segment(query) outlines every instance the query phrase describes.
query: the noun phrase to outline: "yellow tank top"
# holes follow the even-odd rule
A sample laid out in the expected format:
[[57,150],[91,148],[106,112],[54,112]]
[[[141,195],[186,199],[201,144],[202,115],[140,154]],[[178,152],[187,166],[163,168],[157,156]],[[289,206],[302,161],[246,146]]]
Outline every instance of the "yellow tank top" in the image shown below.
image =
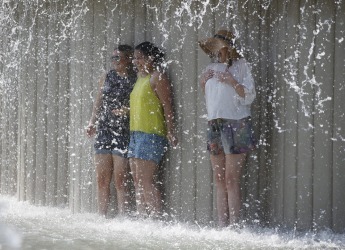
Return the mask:
[[147,75],[146,77],[138,77],[138,78],[130,95],[130,131],[139,131],[152,134],[156,134],[162,136],[166,136],[167,132],[162,104],[152,89],[150,82],[151,75]]

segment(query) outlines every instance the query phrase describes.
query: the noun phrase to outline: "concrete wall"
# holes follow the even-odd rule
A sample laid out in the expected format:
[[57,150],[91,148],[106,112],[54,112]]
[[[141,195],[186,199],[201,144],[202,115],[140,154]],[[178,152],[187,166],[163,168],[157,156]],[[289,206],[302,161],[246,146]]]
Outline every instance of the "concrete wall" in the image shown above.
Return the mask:
[[166,49],[169,62],[169,74],[174,90],[176,117],[180,146],[168,153],[164,167],[164,177],[167,212],[179,220],[206,224],[215,219],[215,196],[209,159],[205,145],[205,131],[206,125],[204,99],[198,85],[198,76],[210,60],[197,46],[197,40],[213,35],[219,28],[233,29],[239,35],[248,60],[252,64],[258,96],[253,106],[255,129],[260,145],[258,150],[248,157],[248,163],[243,172],[243,216],[250,223],[261,222],[266,225],[302,229],[331,228],[339,232],[345,229],[345,133],[345,105],[341,98],[345,96],[345,40],[345,2],[328,0],[252,1],[243,0],[231,1],[157,1],[153,0],[95,1],[56,0],[52,1],[8,1],[0,4],[0,28],[3,35],[0,41],[0,102],[0,157],[0,193],[12,195],[38,205],[69,206],[73,212],[96,211],[96,187],[93,163],[92,141],[84,136],[84,129],[89,119],[98,79],[103,71],[110,68],[110,54],[117,43],[137,44],[147,39]]

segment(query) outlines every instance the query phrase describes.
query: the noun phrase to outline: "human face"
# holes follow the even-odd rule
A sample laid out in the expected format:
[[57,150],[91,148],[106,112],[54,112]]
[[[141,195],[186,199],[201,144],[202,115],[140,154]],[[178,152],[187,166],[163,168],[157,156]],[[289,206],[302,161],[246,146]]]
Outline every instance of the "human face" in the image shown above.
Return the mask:
[[133,62],[134,66],[137,68],[138,72],[148,74],[146,73],[150,73],[153,67],[152,64],[152,60],[146,56],[140,50],[136,50],[134,51]]
[[131,59],[127,57],[124,53],[117,50],[116,49],[113,53],[112,57],[111,55],[111,60],[115,70],[118,72],[122,72],[126,70],[130,63],[130,61]]
[[226,47],[221,48],[218,52],[217,57],[217,61],[220,63],[227,63],[229,61],[230,57],[230,53],[228,48]]

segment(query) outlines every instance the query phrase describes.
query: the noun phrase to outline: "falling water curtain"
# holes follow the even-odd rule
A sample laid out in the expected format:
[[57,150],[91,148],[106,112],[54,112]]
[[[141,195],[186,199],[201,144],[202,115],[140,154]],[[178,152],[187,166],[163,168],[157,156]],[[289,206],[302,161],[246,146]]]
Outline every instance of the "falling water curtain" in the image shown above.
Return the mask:
[[205,133],[206,127],[204,97],[198,86],[198,77],[210,59],[198,48],[197,41],[210,36],[219,28],[232,29],[239,37],[247,59],[251,63],[256,82],[257,98],[253,105],[253,117],[259,148],[249,155],[242,179],[243,217],[250,223],[301,229],[331,228],[339,233],[345,229],[345,197],[342,192],[345,188],[345,104],[340,100],[345,94],[344,40],[345,0],[319,0],[259,0],[164,1],[148,0],[103,1],[91,0],[19,1],[7,0],[0,3],[0,26],[2,37],[0,41],[0,138],[0,194],[13,195],[24,201],[39,205],[68,207],[74,212],[95,212],[97,201],[92,145],[93,141],[85,137],[84,128],[88,122],[99,76],[110,67],[109,55],[118,42],[133,45],[148,40],[166,49],[169,69],[168,73],[173,85],[177,127],[180,147],[170,150],[164,162],[165,203],[167,212],[180,221],[196,221],[204,225],[216,219],[215,193],[209,159],[205,145]]

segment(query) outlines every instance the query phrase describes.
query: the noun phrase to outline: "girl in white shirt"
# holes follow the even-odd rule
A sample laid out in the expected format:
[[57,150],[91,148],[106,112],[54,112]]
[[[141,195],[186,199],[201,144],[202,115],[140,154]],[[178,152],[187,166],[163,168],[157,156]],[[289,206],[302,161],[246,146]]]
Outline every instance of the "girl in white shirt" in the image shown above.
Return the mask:
[[210,155],[217,191],[217,206],[219,227],[223,227],[234,224],[238,222],[241,203],[240,185],[241,171],[242,167],[245,163],[247,153],[255,148],[255,144],[251,122],[251,104],[256,96],[254,82],[249,64],[239,55],[239,49],[234,36],[231,32],[224,30],[219,30],[215,36],[199,42],[200,47],[212,58],[216,59],[217,63],[210,63],[206,68],[200,79],[200,84],[205,94],[208,121],[207,140],[207,145]]

